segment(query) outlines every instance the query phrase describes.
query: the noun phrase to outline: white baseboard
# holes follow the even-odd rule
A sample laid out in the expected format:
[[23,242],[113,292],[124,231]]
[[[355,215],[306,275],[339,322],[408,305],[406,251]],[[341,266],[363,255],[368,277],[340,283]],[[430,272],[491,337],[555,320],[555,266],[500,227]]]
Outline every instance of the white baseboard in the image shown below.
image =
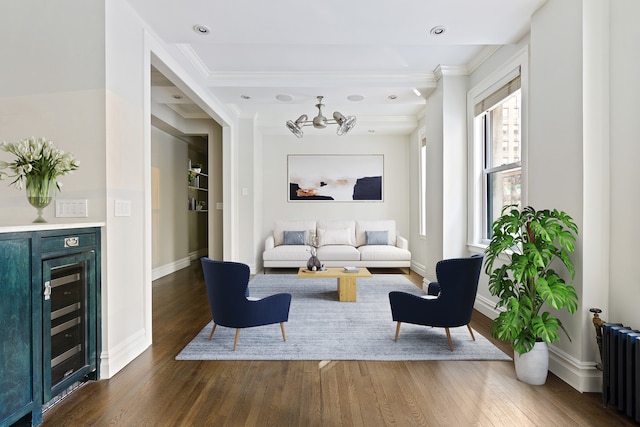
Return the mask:
[[146,331],[143,328],[123,342],[110,349],[103,350],[100,356],[100,375],[101,379],[106,379],[110,378],[132,361],[148,348],[151,344],[151,337],[147,337]]
[[[576,359],[552,344],[549,344],[549,371],[580,392],[600,392],[602,389],[602,373],[595,366],[595,362],[584,362]],[[494,302],[478,294],[474,308],[478,311],[491,319],[495,319],[498,315]]]
[[201,257],[209,255],[208,254],[208,249],[204,248],[193,252],[189,253],[189,258],[192,262],[195,261],[199,260]]
[[426,270],[424,265],[416,262],[417,261],[412,260],[411,263],[410,269],[417,273],[418,274],[423,277],[425,276],[425,272]]
[[549,347],[549,370],[568,384],[580,392],[602,392],[602,372],[597,369],[594,362],[583,362],[576,359],[551,344]]
[[495,303],[489,299],[481,295],[477,295],[474,307],[479,312],[493,320],[498,316],[498,312],[495,308]]
[[152,280],[155,280],[175,272],[179,270],[190,266],[191,261],[190,257],[187,257],[162,266],[156,268],[152,270]]
[[188,257],[183,258],[162,266],[154,268],[152,271],[152,280],[155,280],[182,269],[190,266],[191,262],[198,261],[202,257],[208,255],[208,250],[205,248],[189,253]]

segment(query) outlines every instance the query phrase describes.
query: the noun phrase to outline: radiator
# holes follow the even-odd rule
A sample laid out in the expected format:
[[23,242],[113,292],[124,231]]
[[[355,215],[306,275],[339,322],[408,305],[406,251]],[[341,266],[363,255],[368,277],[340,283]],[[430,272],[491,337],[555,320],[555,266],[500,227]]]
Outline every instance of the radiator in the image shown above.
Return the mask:
[[613,405],[630,417],[634,418],[636,422],[640,422],[640,332],[619,324],[605,323],[602,330],[602,351],[603,389],[602,395],[604,406]]

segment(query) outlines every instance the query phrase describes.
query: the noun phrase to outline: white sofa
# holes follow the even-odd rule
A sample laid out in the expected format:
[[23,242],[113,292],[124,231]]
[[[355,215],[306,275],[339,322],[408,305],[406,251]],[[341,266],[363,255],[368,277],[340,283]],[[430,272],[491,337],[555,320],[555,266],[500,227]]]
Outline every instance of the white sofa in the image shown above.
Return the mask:
[[314,232],[317,237],[317,256],[322,264],[328,267],[354,266],[359,267],[411,267],[411,254],[408,248],[408,240],[396,234],[396,224],[394,220],[338,220],[326,221],[304,220],[282,220],[276,222],[271,235],[266,238],[263,258],[264,268],[287,268],[304,267],[311,254],[310,238]]

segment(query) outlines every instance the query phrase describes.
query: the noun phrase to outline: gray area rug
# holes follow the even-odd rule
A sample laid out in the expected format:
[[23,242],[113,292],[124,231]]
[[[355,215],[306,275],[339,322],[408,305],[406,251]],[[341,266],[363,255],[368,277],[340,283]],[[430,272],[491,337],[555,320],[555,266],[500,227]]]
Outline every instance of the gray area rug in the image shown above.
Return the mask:
[[249,285],[251,297],[261,297],[283,292],[292,294],[289,320],[285,325],[287,342],[283,341],[279,324],[242,329],[240,333],[237,350],[233,352],[234,328],[217,327],[211,341],[207,339],[212,327],[212,321],[177,355],[176,360],[380,360],[388,361],[407,360],[512,360],[507,355],[474,330],[476,341],[473,341],[466,327],[450,328],[455,351],[450,351],[444,329],[402,323],[398,342],[394,341],[396,324],[392,319],[388,296],[389,291],[400,290],[420,295],[424,293],[400,274],[376,274],[371,279],[357,279],[357,302],[339,302],[336,287],[336,279],[299,279],[293,274],[255,275]]

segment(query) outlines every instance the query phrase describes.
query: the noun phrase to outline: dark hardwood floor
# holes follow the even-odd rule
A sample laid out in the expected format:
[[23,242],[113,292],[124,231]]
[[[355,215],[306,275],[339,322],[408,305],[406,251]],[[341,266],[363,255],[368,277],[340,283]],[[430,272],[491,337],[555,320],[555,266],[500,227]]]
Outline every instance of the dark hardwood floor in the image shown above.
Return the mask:
[[[516,380],[512,362],[475,361],[389,362],[335,361],[324,365],[314,361],[175,361],[175,356],[211,319],[199,263],[194,263],[191,267],[154,281],[153,308],[153,345],[111,379],[89,383],[47,411],[44,416],[44,426],[370,426],[534,426],[610,426],[637,425],[616,410],[603,408],[598,392],[581,394],[551,374],[545,386],[530,386]],[[473,329],[489,338],[489,319],[476,313],[472,322]],[[415,283],[421,283],[422,278],[414,273],[409,276]],[[499,347],[510,353],[509,347],[497,341]]]

